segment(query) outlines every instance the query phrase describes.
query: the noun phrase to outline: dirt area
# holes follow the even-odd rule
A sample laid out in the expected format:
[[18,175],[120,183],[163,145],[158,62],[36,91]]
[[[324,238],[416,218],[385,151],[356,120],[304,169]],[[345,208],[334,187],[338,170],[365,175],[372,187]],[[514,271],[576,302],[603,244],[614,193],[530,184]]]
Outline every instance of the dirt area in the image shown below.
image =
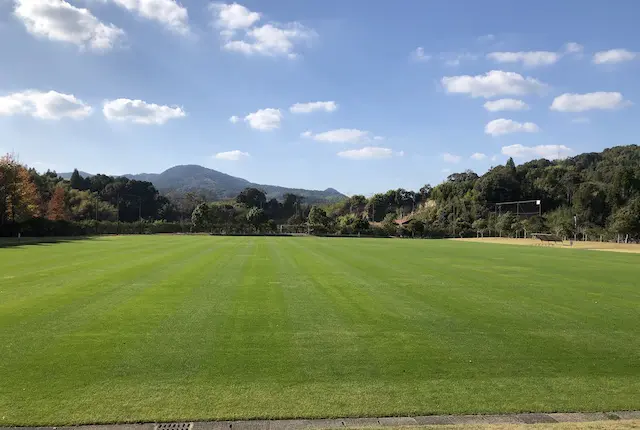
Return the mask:
[[560,248],[605,251],[631,253],[640,253],[640,244],[631,244],[604,242],[582,241],[573,242],[572,247],[569,241],[553,244],[542,242],[536,239],[527,239],[497,238],[493,237],[491,238],[478,238],[456,239],[451,239],[454,240],[487,243],[533,246],[539,246]]

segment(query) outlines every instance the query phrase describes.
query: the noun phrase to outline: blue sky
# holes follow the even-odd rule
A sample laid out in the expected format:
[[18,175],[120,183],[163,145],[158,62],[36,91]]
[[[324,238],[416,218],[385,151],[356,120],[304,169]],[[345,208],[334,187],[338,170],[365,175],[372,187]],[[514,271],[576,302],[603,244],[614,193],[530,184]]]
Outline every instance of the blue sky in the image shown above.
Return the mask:
[[629,0],[612,2],[579,0],[522,2],[510,1],[410,1],[328,0],[316,2],[294,0],[252,1],[237,3],[160,0],[1,0],[0,5],[0,151],[17,153],[22,161],[40,170],[68,171],[76,167],[84,171],[114,174],[158,172],[177,164],[199,164],[260,183],[320,189],[334,187],[346,193],[371,193],[399,187],[415,189],[426,183],[439,183],[451,172],[469,169],[481,173],[513,156],[519,163],[539,156],[558,157],[620,145],[639,143],[640,63],[640,2]]

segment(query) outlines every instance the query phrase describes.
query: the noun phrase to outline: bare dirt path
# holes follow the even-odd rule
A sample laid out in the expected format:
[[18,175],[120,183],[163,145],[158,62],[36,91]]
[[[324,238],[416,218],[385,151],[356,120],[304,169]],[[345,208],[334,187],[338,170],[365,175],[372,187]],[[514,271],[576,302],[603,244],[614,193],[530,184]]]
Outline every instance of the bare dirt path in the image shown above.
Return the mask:
[[569,240],[561,244],[546,244],[536,239],[524,239],[502,238],[476,238],[452,239],[450,240],[473,242],[515,245],[532,246],[542,246],[559,248],[574,249],[591,250],[628,253],[640,253],[640,244],[629,244],[605,242],[585,241],[575,241],[571,246]]

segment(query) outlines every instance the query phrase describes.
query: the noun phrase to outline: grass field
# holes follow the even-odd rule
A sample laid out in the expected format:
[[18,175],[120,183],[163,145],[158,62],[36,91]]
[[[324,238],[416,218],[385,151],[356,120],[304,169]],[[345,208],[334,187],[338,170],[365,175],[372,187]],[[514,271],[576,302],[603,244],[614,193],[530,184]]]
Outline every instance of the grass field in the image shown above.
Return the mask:
[[640,255],[446,241],[184,236],[130,236],[0,248],[0,425],[23,425],[248,418],[359,416],[537,411],[583,411],[640,409]]

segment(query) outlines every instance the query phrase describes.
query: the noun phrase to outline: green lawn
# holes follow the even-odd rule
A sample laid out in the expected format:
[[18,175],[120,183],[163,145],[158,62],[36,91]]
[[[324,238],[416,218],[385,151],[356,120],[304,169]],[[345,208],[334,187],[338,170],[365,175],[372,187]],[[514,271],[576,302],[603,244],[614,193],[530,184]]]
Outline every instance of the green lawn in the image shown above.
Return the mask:
[[252,418],[357,416],[534,411],[640,410],[640,255],[443,241],[185,236],[130,236],[0,248],[0,426],[138,421]]

